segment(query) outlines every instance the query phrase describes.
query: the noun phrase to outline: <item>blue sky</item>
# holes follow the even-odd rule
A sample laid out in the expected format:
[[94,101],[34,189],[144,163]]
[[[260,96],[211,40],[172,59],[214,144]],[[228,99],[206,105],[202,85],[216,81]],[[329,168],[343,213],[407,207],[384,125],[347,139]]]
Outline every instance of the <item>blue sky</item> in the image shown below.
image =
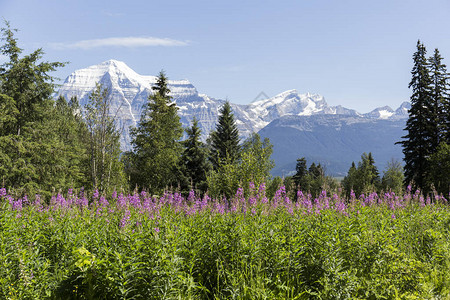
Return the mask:
[[0,0],[0,16],[11,22],[11,26],[20,30],[17,35],[20,45],[27,53],[37,48],[43,48],[46,53],[44,59],[51,61],[70,61],[68,65],[54,74],[63,79],[75,70],[111,59],[122,60],[141,75],[155,75],[163,68],[171,79],[189,79],[200,92],[216,98],[228,99],[235,103],[249,103],[261,92],[272,96],[289,89],[322,94],[330,105],[340,105],[366,112],[383,105],[397,107],[411,95],[408,86],[412,64],[412,57],[418,38],[423,41],[430,55],[437,46],[448,64],[450,59],[450,0],[406,1],[387,0],[369,1],[362,0],[230,1],[166,1],[24,0]]

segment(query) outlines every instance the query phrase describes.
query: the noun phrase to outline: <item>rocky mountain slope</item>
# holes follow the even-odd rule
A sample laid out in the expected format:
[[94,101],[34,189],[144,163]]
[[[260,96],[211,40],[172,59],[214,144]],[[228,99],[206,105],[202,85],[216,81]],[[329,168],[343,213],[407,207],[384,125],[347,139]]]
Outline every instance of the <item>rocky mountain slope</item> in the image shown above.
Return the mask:
[[[342,159],[330,157],[324,154],[336,152],[336,147],[342,146],[345,153],[353,151],[361,156],[359,147],[350,149],[354,144],[333,142],[328,138],[352,139],[351,135],[355,136],[356,132],[364,135],[364,130],[369,130],[371,136],[382,135],[387,131],[395,136],[394,141],[402,135],[392,128],[402,127],[406,118],[409,104],[405,102],[402,106],[395,110],[387,106],[378,108],[367,114],[361,114],[354,110],[338,106],[329,106],[321,95],[308,93],[301,94],[295,90],[289,90],[271,98],[253,102],[247,105],[231,104],[240,130],[241,139],[245,139],[253,132],[260,132],[264,136],[270,137],[275,146],[274,156],[278,174],[292,170],[292,159],[309,155],[308,151],[312,152],[311,160],[330,162],[330,171],[339,174],[343,167],[333,167],[337,163],[347,164],[347,159]],[[57,96],[61,95],[69,99],[73,96],[77,96],[82,106],[88,102],[90,92],[94,89],[97,82],[108,88],[112,101],[111,114],[117,117],[119,127],[122,132],[121,146],[123,150],[130,150],[129,128],[136,125],[139,120],[143,105],[152,92],[151,88],[157,77],[138,74],[121,61],[110,60],[100,64],[76,71],[68,76],[60,88]],[[215,99],[203,94],[199,94],[195,87],[187,80],[169,80],[169,86],[173,99],[179,108],[179,114],[184,127],[190,126],[192,118],[196,117],[202,130],[202,139],[205,140],[210,131],[214,129],[223,100]],[[396,158],[399,150],[385,139],[387,152],[391,151]],[[332,134],[336,128],[341,128],[338,135]],[[372,142],[360,140],[369,147]],[[324,146],[324,151],[318,151],[320,145]],[[294,155],[287,155],[288,151],[297,153]],[[295,137],[288,135],[295,130]],[[352,126],[359,129],[349,130]],[[373,128],[373,132],[368,129]]]

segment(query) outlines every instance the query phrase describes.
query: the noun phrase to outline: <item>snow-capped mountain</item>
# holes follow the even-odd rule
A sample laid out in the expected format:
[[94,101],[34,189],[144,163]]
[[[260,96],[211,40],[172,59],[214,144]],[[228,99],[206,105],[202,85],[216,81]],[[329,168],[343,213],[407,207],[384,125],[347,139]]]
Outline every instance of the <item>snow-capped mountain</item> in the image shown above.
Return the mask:
[[[112,100],[111,114],[117,117],[118,125],[122,131],[121,145],[123,150],[130,150],[130,138],[129,131],[130,127],[135,126],[139,121],[143,106],[149,95],[153,94],[152,87],[156,82],[156,76],[142,75],[138,74],[122,62],[115,60],[110,60],[99,64],[78,70],[69,75],[58,91],[57,96],[61,95],[68,99],[77,95],[81,105],[88,103],[90,94],[98,82],[108,89]],[[288,116],[295,116],[299,118],[318,115],[323,115],[320,122],[326,122],[326,115],[332,115],[354,117],[349,119],[359,123],[365,120],[396,120],[408,118],[408,103],[404,103],[395,111],[387,106],[378,108],[367,114],[361,114],[354,110],[339,106],[329,106],[322,95],[308,93],[302,94],[295,90],[289,90],[270,98],[253,102],[247,105],[231,104],[240,133],[241,139],[245,139],[253,132],[259,131],[278,119]],[[169,80],[170,93],[179,109],[179,116],[184,127],[189,127],[194,116],[198,119],[201,130],[203,141],[215,127],[220,108],[225,100],[215,99],[203,94],[199,94],[196,88],[187,80]],[[300,122],[306,131],[309,123]]]

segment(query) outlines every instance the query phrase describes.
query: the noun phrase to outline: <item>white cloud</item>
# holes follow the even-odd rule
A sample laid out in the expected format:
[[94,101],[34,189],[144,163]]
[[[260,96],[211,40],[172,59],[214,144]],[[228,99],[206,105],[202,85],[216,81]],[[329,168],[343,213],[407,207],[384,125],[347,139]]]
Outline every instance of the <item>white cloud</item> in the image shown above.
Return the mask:
[[144,37],[114,37],[112,38],[97,39],[87,40],[83,40],[75,42],[69,43],[51,43],[50,46],[55,49],[61,50],[68,49],[80,49],[85,50],[94,48],[105,47],[126,47],[131,48],[142,47],[165,46],[165,47],[178,46],[184,46],[188,45],[188,42],[182,41],[166,38]]

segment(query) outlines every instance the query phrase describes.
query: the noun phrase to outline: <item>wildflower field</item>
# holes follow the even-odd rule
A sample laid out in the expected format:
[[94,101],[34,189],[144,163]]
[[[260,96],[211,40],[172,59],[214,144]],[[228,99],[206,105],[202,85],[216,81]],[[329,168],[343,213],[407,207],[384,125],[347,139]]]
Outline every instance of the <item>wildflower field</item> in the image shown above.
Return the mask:
[[158,198],[144,193],[131,195],[116,194],[102,195],[70,190],[63,195],[58,193],[47,204],[38,197],[13,197],[0,188],[0,299],[350,299],[445,299],[450,293],[450,234],[450,210],[444,197],[425,198],[418,192],[414,193],[410,191],[398,196],[392,193],[363,195],[349,199],[324,191],[317,199],[298,191],[296,202],[287,196],[282,186],[271,200],[266,198],[264,185],[257,187],[251,185],[247,197],[240,188],[232,199],[211,199],[207,196],[199,198],[192,191],[186,199],[176,193],[166,193]]

